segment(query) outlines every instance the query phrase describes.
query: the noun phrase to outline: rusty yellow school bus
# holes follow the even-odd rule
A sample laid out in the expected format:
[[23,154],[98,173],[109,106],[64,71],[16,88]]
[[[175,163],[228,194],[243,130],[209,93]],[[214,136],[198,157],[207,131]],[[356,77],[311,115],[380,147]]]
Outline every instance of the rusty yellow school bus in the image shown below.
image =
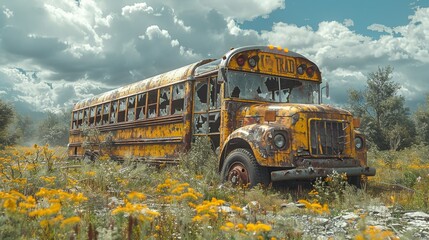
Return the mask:
[[219,157],[219,171],[222,178],[235,184],[266,184],[271,181],[300,180],[312,179],[325,176],[333,172],[346,173],[355,184],[359,184],[361,176],[375,176],[375,169],[367,166],[365,137],[357,131],[359,123],[349,112],[320,103],[322,77],[318,66],[300,54],[279,47],[267,46],[250,46],[230,50],[222,58],[205,60],[162,74],[158,75],[76,103],[73,108],[68,151],[70,156],[79,158],[100,154],[96,148],[83,148],[82,130],[85,125],[96,129],[103,135],[110,134],[109,156],[120,159],[128,155],[149,163],[177,163],[178,154],[189,148],[192,140],[199,136],[208,136]]

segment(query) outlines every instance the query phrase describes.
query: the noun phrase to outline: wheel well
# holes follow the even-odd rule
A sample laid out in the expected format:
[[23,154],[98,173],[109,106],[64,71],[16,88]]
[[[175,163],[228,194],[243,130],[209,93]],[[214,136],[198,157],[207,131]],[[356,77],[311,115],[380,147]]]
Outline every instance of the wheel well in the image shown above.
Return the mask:
[[249,143],[242,139],[238,138],[233,138],[235,139],[231,139],[225,146],[222,152],[219,165],[218,167],[218,171],[220,172],[222,168],[222,166],[227,155],[232,151],[238,148],[241,148],[248,149],[253,156],[254,154],[250,145],[249,144]]

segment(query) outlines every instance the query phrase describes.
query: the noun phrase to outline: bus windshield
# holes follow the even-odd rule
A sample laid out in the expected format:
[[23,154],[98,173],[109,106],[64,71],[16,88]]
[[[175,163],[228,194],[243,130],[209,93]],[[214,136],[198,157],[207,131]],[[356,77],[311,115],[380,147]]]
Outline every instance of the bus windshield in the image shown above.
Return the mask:
[[318,103],[319,95],[319,86],[317,82],[299,80],[254,73],[232,71],[228,71],[227,75],[226,94],[227,97],[231,97],[249,100],[253,100],[271,102],[296,103],[311,104]]

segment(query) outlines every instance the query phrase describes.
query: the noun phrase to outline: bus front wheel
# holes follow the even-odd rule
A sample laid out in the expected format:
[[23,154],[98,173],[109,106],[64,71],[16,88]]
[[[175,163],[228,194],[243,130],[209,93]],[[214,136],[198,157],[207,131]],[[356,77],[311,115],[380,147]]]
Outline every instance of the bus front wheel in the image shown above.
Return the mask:
[[222,180],[225,181],[231,182],[233,186],[247,185],[250,187],[256,186],[258,184],[268,185],[270,180],[269,177],[268,170],[258,164],[255,158],[251,152],[246,149],[240,148],[234,150],[230,152],[226,158],[222,168],[221,175]]

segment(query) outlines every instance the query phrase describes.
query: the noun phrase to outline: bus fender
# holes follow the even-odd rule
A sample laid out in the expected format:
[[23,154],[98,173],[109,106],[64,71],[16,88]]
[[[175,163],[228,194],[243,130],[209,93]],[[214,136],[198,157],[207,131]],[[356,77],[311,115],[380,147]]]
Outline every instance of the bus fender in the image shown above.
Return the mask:
[[249,148],[254,155],[260,165],[267,165],[259,160],[273,157],[274,154],[272,140],[275,131],[287,131],[287,128],[281,125],[273,124],[271,123],[270,125],[266,124],[255,124],[247,125],[243,127],[237,129],[228,136],[223,145],[221,151],[219,165],[219,169],[221,169],[224,160],[229,153],[233,150],[239,148]]

